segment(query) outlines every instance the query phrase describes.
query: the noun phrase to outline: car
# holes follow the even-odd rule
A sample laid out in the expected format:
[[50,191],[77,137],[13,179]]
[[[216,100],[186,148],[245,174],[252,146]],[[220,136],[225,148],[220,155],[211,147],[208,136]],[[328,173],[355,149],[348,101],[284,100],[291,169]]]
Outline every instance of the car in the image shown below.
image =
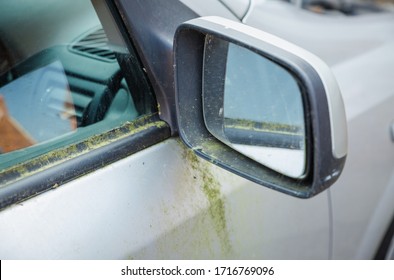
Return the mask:
[[394,12],[392,4],[332,1],[226,0],[134,0],[97,0],[3,1],[0,5],[0,226],[0,259],[394,259],[394,112],[394,54]]

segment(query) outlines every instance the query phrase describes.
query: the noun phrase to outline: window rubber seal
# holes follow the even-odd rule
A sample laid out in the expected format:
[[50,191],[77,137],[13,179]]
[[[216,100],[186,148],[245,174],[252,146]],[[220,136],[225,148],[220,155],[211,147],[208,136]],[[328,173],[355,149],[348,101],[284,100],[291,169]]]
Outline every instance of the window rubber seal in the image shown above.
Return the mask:
[[121,159],[127,157],[153,145],[163,141],[171,136],[170,127],[155,114],[142,117],[133,122],[128,122],[121,126],[101,134],[93,136],[76,143],[60,148],[4,170],[0,172],[0,210],[23,201],[44,192],[58,187],[77,178],[87,174]]

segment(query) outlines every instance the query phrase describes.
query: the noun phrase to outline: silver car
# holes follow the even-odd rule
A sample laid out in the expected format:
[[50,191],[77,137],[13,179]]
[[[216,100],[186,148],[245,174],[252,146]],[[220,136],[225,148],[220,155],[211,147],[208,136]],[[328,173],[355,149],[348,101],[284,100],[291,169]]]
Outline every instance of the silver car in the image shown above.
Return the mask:
[[394,259],[394,52],[394,11],[392,3],[356,1],[192,0],[91,0],[53,1],[38,0],[34,1],[3,1],[0,5],[0,245],[0,259],[385,259]]

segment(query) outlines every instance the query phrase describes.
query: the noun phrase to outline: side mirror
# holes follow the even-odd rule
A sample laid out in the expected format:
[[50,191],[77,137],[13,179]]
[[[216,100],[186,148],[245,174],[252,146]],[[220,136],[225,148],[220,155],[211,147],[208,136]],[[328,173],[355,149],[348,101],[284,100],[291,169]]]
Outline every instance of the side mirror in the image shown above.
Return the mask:
[[200,156],[230,171],[262,185],[295,196],[305,198],[310,197],[324,190],[334,183],[343,169],[347,152],[347,133],[345,111],[339,88],[328,66],[314,55],[286,41],[251,27],[219,17],[207,17],[191,20],[181,25],[176,32],[174,46],[175,68],[179,133],[184,142]]

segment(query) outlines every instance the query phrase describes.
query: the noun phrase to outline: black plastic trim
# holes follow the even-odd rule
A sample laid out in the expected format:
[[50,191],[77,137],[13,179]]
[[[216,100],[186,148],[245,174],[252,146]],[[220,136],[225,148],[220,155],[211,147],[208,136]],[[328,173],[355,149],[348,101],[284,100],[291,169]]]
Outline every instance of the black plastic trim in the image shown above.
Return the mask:
[[[22,169],[32,173],[32,175],[21,173],[12,168],[1,173],[0,182],[3,186],[0,187],[0,209],[13,205],[48,190],[55,188],[72,180],[96,170],[104,166],[126,157],[162,141],[170,137],[170,128],[166,123],[160,120],[157,114],[137,120],[134,124],[133,131],[128,128],[124,128],[124,132],[131,135],[118,139],[104,146],[95,148],[88,152],[79,155],[80,151],[90,145],[89,139],[65,148],[67,150],[59,150],[59,153],[54,152],[52,158],[42,157],[41,164],[36,159],[24,163]],[[68,160],[62,162],[63,159],[61,155],[70,150],[76,150],[75,156]],[[122,126],[114,134],[118,137],[119,131],[122,132]],[[105,136],[114,132],[110,131],[101,135]],[[45,168],[46,164],[53,167]],[[44,170],[40,170],[42,164]],[[101,142],[97,142],[99,147]],[[38,169],[35,174],[34,169]],[[17,167],[21,170],[20,166]]]
[[131,93],[135,104],[140,114],[147,114],[157,111],[157,102],[155,94],[153,92],[154,89],[145,70],[145,68],[137,49],[136,41],[134,39],[129,33],[127,29],[127,25],[125,21],[122,12],[117,5],[116,0],[104,0],[119,32],[127,47],[129,53],[127,54],[122,53],[116,54],[118,62]]
[[173,59],[173,40],[176,29],[182,23],[188,20],[198,17],[196,13],[178,0],[168,0],[164,1],[150,0],[114,0],[121,16],[130,38],[133,43],[145,69],[154,90],[159,106],[159,113],[161,118],[169,124],[173,135],[176,135],[178,129],[176,116]]
[[387,230],[375,255],[374,259],[377,260],[385,260],[387,256],[388,252],[388,251],[390,248],[391,243],[394,239],[394,216]]

